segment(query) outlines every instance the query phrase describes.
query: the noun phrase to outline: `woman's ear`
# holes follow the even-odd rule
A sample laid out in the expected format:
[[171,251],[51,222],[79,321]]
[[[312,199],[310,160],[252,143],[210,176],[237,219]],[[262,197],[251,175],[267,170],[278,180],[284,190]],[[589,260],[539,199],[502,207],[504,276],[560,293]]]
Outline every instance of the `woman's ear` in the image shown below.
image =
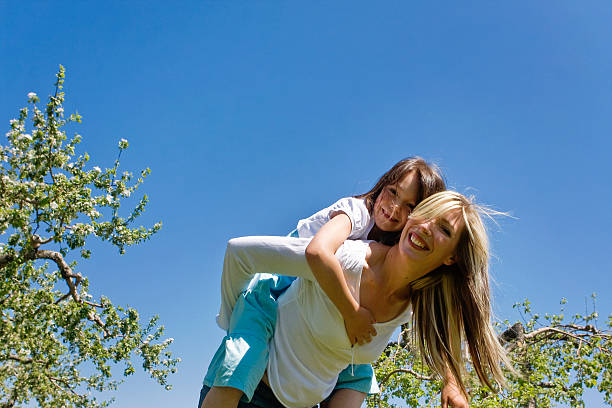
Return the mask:
[[449,256],[444,262],[444,264],[448,266],[452,265],[456,263],[457,257],[456,255],[451,255],[453,256]]

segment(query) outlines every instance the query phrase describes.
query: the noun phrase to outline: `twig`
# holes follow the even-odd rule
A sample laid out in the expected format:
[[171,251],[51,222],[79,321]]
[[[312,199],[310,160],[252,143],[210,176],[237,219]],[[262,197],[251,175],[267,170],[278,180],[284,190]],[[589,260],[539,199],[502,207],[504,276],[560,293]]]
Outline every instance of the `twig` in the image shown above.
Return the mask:
[[106,328],[105,324],[98,315],[91,310],[90,310],[88,314],[88,319],[93,322],[94,322],[100,326],[104,332],[104,337],[106,338],[111,337],[111,335]]
[[416,379],[429,381],[434,379],[434,376],[424,376],[410,369],[404,368],[399,368],[394,370],[389,373],[380,381],[380,385],[384,385],[393,375],[400,373],[407,373],[413,375]]

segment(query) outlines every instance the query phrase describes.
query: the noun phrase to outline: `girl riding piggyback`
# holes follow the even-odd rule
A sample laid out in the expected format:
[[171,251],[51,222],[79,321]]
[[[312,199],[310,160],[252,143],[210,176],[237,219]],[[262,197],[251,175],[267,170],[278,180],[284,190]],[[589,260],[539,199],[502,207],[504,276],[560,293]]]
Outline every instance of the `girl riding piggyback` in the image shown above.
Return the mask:
[[356,240],[361,239],[375,240],[387,245],[393,245],[398,242],[401,232],[412,210],[424,199],[445,189],[445,184],[438,169],[421,158],[416,157],[402,160],[396,164],[380,178],[374,187],[367,193],[353,197],[342,198],[331,206],[318,212],[312,216],[298,222],[297,231],[299,237],[313,238],[306,251],[306,258],[315,278],[343,316],[348,337],[352,344],[361,344],[369,342],[370,336],[375,334],[374,321],[369,311],[359,306],[350,292],[343,277],[342,269],[335,255],[336,251],[346,239]]

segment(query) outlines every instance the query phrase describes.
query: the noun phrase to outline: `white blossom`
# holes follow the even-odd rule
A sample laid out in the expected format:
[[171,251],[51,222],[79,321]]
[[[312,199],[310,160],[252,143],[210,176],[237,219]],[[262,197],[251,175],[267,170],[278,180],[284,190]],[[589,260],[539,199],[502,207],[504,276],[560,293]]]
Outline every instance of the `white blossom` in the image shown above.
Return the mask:
[[29,92],[27,95],[28,99],[31,99],[37,96],[38,95],[34,92]]
[[50,206],[53,210],[56,210],[58,208],[58,204],[56,202],[52,202],[51,201]]
[[92,168],[94,169],[93,170],[98,173],[102,172],[101,171],[100,167],[96,166]]
[[124,138],[122,138],[119,142],[118,146],[120,149],[124,149],[128,147],[128,141]]
[[56,107],[56,112],[58,113],[62,113],[64,112],[64,108],[62,107],[58,107],[57,109]]

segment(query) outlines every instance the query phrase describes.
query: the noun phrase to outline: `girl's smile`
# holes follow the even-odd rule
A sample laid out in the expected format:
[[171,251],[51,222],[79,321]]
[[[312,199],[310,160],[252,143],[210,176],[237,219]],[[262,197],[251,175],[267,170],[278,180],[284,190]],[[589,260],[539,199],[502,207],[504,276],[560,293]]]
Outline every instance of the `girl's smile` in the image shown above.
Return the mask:
[[385,186],[378,196],[375,202],[373,213],[376,225],[382,230],[389,232],[402,230],[413,208],[415,207],[418,200],[420,185],[418,176],[415,171],[409,171],[401,180],[395,184]]

